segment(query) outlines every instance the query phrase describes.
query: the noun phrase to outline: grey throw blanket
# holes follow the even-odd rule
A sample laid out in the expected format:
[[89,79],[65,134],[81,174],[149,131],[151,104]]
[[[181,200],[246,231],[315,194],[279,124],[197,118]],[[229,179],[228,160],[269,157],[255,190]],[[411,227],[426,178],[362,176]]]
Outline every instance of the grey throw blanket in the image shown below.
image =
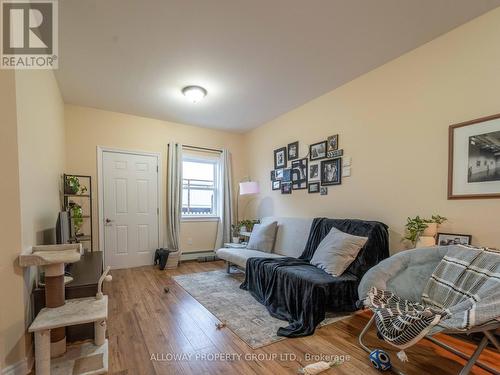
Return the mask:
[[377,328],[384,340],[399,348],[404,349],[416,343],[434,327],[438,328],[434,332],[445,329],[466,330],[476,326],[487,324],[500,319],[500,254],[497,250],[473,248],[459,245],[450,246],[446,255],[437,266],[423,291],[421,302],[411,302],[400,298],[390,292],[372,288],[365,301],[365,306],[370,308],[374,311]]

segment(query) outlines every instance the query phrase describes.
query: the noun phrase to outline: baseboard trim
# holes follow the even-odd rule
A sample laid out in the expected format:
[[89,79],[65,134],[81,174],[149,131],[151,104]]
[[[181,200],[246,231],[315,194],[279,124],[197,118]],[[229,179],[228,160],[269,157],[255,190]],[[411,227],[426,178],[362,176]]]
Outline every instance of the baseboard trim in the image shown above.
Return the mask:
[[216,253],[212,250],[207,250],[205,251],[199,251],[186,253],[182,253],[180,259],[182,261],[192,260],[196,260],[199,258],[197,257],[206,256],[214,256],[215,254]]
[[4,368],[1,373],[3,375],[24,375],[28,374],[31,370],[31,365],[29,365],[28,357],[23,359],[15,363]]

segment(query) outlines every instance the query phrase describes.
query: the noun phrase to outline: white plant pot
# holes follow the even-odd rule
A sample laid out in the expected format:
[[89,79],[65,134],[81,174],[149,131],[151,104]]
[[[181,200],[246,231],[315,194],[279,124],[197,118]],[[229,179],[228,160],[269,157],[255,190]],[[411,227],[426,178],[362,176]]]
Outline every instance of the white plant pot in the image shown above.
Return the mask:
[[417,248],[427,247],[431,246],[435,246],[435,238],[432,236],[420,236],[417,242],[416,247]]
[[436,223],[429,223],[428,226],[423,232],[421,236],[422,237],[432,237],[436,236],[437,232],[438,224]]
[[240,241],[240,237],[232,237],[232,243],[238,244]]

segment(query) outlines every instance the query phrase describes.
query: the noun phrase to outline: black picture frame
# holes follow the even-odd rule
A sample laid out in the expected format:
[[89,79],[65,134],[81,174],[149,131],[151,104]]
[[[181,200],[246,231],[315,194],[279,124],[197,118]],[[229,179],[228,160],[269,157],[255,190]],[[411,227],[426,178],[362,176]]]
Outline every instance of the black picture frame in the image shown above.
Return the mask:
[[281,190],[281,181],[277,180],[273,181],[272,182],[272,190]]
[[275,181],[278,180],[282,180],[283,178],[283,174],[284,170],[283,168],[279,168],[274,171],[275,173]]
[[320,191],[320,183],[318,182],[311,182],[309,183],[308,184],[308,193],[319,193]]
[[282,181],[285,182],[290,182],[291,180],[291,168],[287,168],[283,169],[283,176]]
[[276,179],[275,170],[272,170],[270,173],[271,181],[275,181]]
[[[437,233],[436,238],[436,245],[444,246],[454,244],[470,245],[472,241],[472,235],[466,234],[444,233]],[[466,239],[465,243],[459,240],[462,239]],[[447,237],[454,237],[452,238],[445,238]]]
[[[326,158],[327,151],[326,150],[327,146],[327,142],[326,141],[323,141],[309,145],[309,160],[314,161],[314,160],[318,160]],[[318,152],[317,148],[323,149]]]
[[291,194],[292,192],[292,183],[290,182],[282,182],[281,185],[281,194]]
[[319,183],[320,177],[320,173],[319,168],[320,170],[320,164],[318,163],[309,163],[309,168],[308,177],[309,181],[314,182],[318,181]]
[[281,148],[274,150],[274,169],[276,169],[285,168],[287,164],[287,148],[285,147],[281,147]]
[[337,134],[335,135],[334,135],[327,137],[327,153],[330,152],[337,150],[338,150],[339,144],[339,135]]
[[[293,184],[299,184],[305,182],[307,182],[308,174],[308,162],[307,158],[303,158],[296,160],[292,161],[291,166],[291,180]],[[301,188],[307,188],[307,184],[304,184],[306,185],[305,186]]]
[[343,159],[339,158],[334,159],[322,160],[320,166],[321,186],[340,185],[342,181],[342,160]]
[[288,161],[294,160],[299,158],[299,141],[295,141],[287,145],[287,153]]

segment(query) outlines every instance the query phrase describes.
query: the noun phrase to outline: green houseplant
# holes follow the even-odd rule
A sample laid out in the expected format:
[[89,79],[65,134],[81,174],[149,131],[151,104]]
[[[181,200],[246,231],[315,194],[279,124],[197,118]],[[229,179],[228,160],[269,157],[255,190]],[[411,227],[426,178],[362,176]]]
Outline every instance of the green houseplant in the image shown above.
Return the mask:
[[405,226],[405,235],[403,240],[407,240],[411,242],[414,247],[416,245],[420,237],[425,232],[429,229],[429,233],[426,233],[430,236],[435,236],[437,229],[437,225],[441,224],[447,220],[447,218],[439,215],[434,215],[429,219],[418,216],[412,218],[408,217],[407,222]]
[[79,233],[83,224],[83,211],[82,207],[78,204],[74,202],[70,202],[69,205],[70,217],[71,217],[75,232],[75,236],[81,235]]
[[87,187],[86,186],[82,186],[78,177],[74,176],[68,176],[66,177],[65,186],[65,190],[66,194],[79,194],[77,193],[83,194],[87,191]]

